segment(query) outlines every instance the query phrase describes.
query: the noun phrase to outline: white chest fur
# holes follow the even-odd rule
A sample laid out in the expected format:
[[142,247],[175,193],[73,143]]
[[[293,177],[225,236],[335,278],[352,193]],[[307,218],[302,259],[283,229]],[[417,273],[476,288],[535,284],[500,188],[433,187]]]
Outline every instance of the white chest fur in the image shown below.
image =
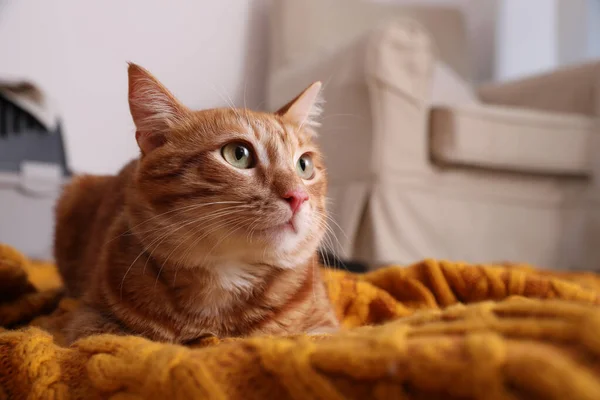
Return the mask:
[[210,278],[205,284],[202,296],[202,301],[203,305],[201,313],[203,317],[215,317],[219,315],[224,311],[231,309],[235,304],[248,299],[256,285],[258,285],[260,281],[261,272],[257,266],[236,262],[225,262],[211,265]]
[[217,265],[214,266],[214,277],[215,289],[222,291],[236,293],[240,295],[250,291],[257,282],[258,281],[256,267],[251,265],[240,263],[232,263],[230,262]]

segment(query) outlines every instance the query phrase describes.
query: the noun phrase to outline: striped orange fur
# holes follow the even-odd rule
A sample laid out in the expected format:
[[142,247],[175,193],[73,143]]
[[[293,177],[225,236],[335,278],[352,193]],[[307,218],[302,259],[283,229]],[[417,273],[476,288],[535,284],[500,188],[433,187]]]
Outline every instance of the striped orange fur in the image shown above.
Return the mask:
[[159,341],[187,343],[207,335],[222,337],[331,331],[339,326],[321,280],[316,253],[325,231],[326,176],[320,152],[314,141],[314,116],[321,83],[315,83],[275,114],[239,109],[215,109],[194,112],[184,106],[145,69],[129,64],[129,101],[141,155],[114,176],[78,176],[66,187],[56,209],[55,258],[70,294],[81,298],[83,303],[67,329],[70,340],[97,333],[137,334]]

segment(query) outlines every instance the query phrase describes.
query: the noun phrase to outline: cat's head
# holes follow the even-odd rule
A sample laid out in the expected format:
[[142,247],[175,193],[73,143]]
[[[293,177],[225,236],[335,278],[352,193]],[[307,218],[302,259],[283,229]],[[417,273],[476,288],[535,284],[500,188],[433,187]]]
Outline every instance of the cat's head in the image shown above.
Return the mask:
[[155,256],[186,266],[216,262],[226,259],[275,264],[285,267],[291,267],[310,258],[315,252],[324,234],[326,221],[325,212],[326,176],[321,154],[315,143],[314,118],[319,112],[320,82],[313,84],[277,112],[269,113],[229,108],[193,111],[184,106],[150,73],[137,65],[129,64],[129,105],[136,128],[136,137],[141,153],[132,188],[129,192],[128,207],[135,233]]

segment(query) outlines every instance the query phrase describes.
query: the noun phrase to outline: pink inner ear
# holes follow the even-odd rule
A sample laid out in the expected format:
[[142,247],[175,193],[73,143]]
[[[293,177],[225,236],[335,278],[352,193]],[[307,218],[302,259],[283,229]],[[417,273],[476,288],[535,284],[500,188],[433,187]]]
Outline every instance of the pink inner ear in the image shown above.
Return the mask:
[[311,85],[297,97],[281,109],[279,113],[302,125],[318,125],[314,120],[321,112],[320,104],[321,100],[320,93],[322,85],[319,80]]
[[166,137],[162,134],[136,131],[136,140],[143,154],[147,154],[166,143]]

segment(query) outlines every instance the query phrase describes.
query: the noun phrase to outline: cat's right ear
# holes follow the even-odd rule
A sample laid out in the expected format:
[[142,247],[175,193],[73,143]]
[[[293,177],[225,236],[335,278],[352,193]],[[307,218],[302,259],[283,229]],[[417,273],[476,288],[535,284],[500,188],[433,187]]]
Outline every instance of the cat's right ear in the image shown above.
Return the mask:
[[295,98],[276,112],[276,114],[283,116],[300,125],[300,126],[305,125],[316,127],[320,125],[315,119],[322,113],[321,105],[323,101],[321,94],[322,83],[318,81],[312,84]]
[[145,69],[133,63],[129,63],[128,71],[129,87],[128,99],[131,114],[136,127],[136,139],[143,155],[147,154],[158,147],[162,146],[168,139],[168,133],[173,126],[182,120],[188,111],[160,82]]

